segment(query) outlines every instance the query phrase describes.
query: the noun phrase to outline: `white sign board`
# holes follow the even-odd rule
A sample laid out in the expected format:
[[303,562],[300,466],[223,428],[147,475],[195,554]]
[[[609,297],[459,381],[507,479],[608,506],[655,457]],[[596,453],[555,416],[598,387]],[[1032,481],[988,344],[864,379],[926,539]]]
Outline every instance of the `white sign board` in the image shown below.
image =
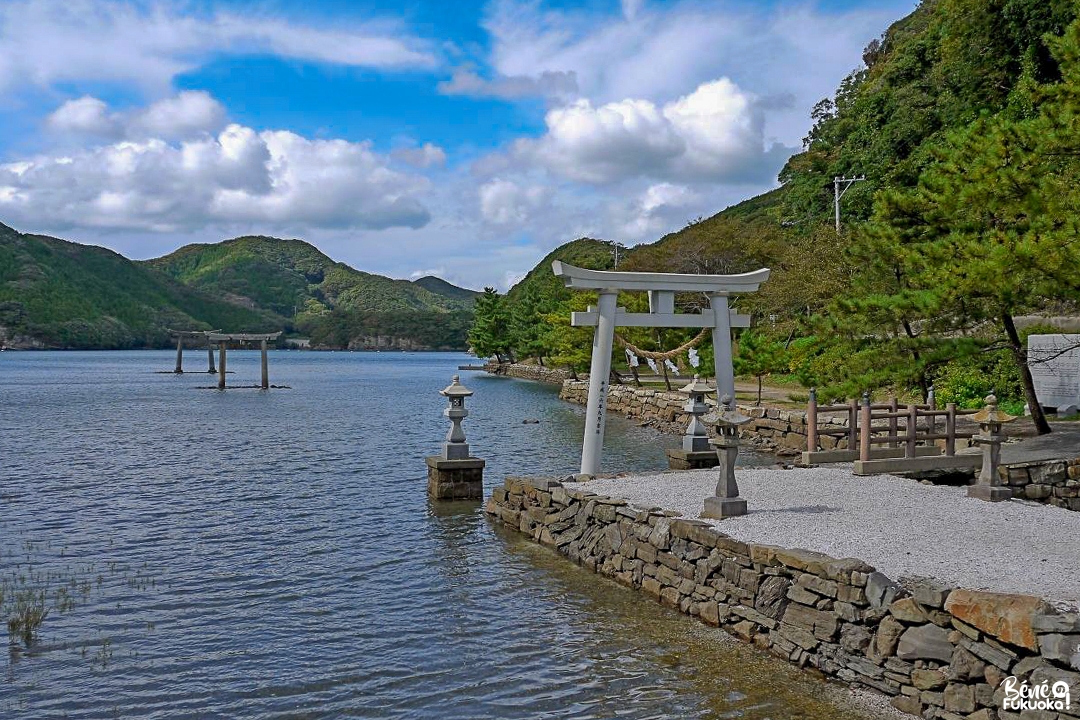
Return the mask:
[[1080,408],[1080,334],[1050,334],[1046,335],[1031,335],[1028,339],[1028,362],[1033,378],[1037,397],[1043,406],[1057,408],[1059,412],[1068,408]]

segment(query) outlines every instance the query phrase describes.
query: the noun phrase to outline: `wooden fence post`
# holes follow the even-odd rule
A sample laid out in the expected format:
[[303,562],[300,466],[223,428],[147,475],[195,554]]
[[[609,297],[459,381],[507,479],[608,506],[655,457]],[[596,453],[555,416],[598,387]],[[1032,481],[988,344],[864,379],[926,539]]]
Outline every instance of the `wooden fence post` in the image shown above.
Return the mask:
[[807,426],[807,447],[808,451],[813,452],[818,450],[817,404],[816,388],[812,387],[810,390],[808,403],[806,420]]
[[854,398],[849,401],[849,420],[848,443],[848,450],[853,452],[857,449],[859,440],[858,436],[859,402],[857,398]]
[[898,418],[895,416],[898,411],[898,399],[894,396],[890,398],[889,409],[890,416],[889,423],[890,448],[898,448]]
[[914,404],[908,404],[907,432],[905,457],[910,458],[916,457],[917,424],[918,414],[918,406]]
[[949,402],[946,407],[947,412],[946,419],[946,433],[947,437],[945,443],[945,456],[952,456],[955,454],[956,430],[956,404]]
[[865,392],[863,398],[859,427],[860,437],[860,445],[859,456],[861,460],[866,461],[870,459],[872,426],[872,416],[871,401],[869,392]]

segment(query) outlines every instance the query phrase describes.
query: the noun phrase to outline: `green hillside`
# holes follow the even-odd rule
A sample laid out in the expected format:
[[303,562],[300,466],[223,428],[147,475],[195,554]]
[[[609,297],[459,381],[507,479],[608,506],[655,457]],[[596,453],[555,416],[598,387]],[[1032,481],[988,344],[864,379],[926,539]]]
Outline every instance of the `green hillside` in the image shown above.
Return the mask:
[[581,238],[562,245],[548,254],[523,278],[513,286],[506,296],[512,302],[527,295],[545,298],[554,301],[564,300],[571,296],[571,292],[564,287],[562,282],[552,274],[552,261],[559,260],[575,266],[598,270],[611,270],[614,266],[613,246],[603,241],[589,238]]
[[442,279],[435,276],[425,276],[413,281],[413,284],[418,286],[432,293],[454,301],[462,301],[470,304],[475,301],[476,297],[482,294],[480,292],[456,286]]
[[273,331],[310,335],[317,346],[334,347],[421,349],[464,349],[475,293],[433,277],[414,283],[362,272],[332,260],[304,241],[246,237],[215,244],[190,245],[157,260],[133,262],[107,249],[22,233],[0,224],[0,346],[99,349],[162,347],[169,343],[168,328]]
[[212,244],[187,245],[168,255],[146,262],[151,266],[187,285],[201,289],[234,302],[264,309],[287,317],[319,314],[334,309],[361,312],[425,311],[442,312],[468,309],[472,302],[472,293],[446,283],[443,292],[433,292],[422,284],[393,279],[356,270],[343,263],[335,262],[313,246],[300,240],[253,236],[247,236]]
[[37,235],[23,234],[0,224],[0,336],[6,343],[65,348],[131,348],[160,346],[168,342],[166,327],[197,328],[225,327],[253,331],[279,329],[281,324],[266,314],[225,302],[183,285],[143,265],[131,261],[110,250]]

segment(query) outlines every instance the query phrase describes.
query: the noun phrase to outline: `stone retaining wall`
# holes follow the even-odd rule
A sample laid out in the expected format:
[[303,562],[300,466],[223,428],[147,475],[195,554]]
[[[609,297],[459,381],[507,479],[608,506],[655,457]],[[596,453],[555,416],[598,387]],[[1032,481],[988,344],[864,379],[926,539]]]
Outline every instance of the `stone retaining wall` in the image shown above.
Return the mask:
[[[607,409],[638,420],[663,432],[683,434],[689,418],[682,409],[687,397],[681,393],[662,391],[625,385],[610,386]],[[742,428],[741,435],[759,449],[782,455],[796,455],[807,447],[806,412],[777,408],[739,405],[739,409],[753,420]],[[588,381],[565,380],[559,398],[584,405],[587,401]],[[848,445],[846,437],[821,435],[820,440],[824,449],[846,449]],[[849,425],[846,416],[823,419],[833,429],[845,429]],[[706,415],[706,424],[713,432],[714,419]],[[714,408],[716,402],[707,400]]]
[[1080,456],[1071,460],[1041,461],[1011,465],[1002,469],[1003,480],[1013,489],[1014,496],[1080,512]]
[[499,363],[492,361],[485,364],[485,371],[492,374],[553,384],[561,384],[570,378],[570,374],[566,369],[544,367],[536,365],[517,363]]
[[[816,668],[826,676],[885,693],[897,709],[932,720],[1071,720],[1080,714],[1080,614],[1055,610],[1040,598],[949,588],[926,581],[895,582],[858,559],[836,559],[819,553],[741,542],[700,521],[672,517],[670,512],[638,508],[621,500],[565,488],[558,481],[511,478],[494,491],[485,508],[490,516],[594,571],[613,579],[801,666]],[[1010,676],[1033,683],[1064,681],[1071,687],[1071,711],[1004,713],[1002,680]]]
[[[1072,460],[1041,461],[1014,465],[1001,469],[1003,481],[1013,490],[1014,496],[1080,512],[1080,457]],[[806,412],[778,408],[739,405],[739,409],[753,420],[743,427],[740,434],[753,448],[783,456],[795,456],[807,447]],[[653,427],[662,432],[682,434],[689,420],[682,408],[687,398],[680,393],[618,385],[609,388],[608,409]],[[587,401],[588,381],[565,380],[559,398],[584,405]],[[820,429],[847,430],[849,417],[842,415],[821,415]],[[848,449],[847,437],[821,434],[818,441],[823,450]],[[710,434],[715,435],[715,415],[705,417]],[[957,447],[962,448],[971,444],[966,440],[957,440]],[[707,400],[714,408],[716,402]]]

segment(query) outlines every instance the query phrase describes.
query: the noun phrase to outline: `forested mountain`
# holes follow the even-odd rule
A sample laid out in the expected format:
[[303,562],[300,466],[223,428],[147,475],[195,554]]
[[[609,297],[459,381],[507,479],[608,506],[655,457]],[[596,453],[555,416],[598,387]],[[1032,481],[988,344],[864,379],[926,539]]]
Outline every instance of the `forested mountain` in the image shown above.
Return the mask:
[[303,241],[250,236],[214,244],[190,245],[160,259],[135,263],[107,249],[22,233],[0,224],[0,344],[11,347],[108,348],[162,347],[169,342],[167,328],[263,331],[283,330],[292,334],[310,334],[316,342],[333,347],[423,349],[463,349],[474,292],[431,277],[421,284],[365,273],[334,261]]
[[411,282],[416,285],[436,295],[444,297],[449,300],[463,302],[470,306],[481,293],[477,291],[457,286],[435,276],[424,276]]
[[[1016,411],[1025,401],[1036,406],[1016,314],[1050,311],[1076,313],[1080,302],[1080,251],[1073,244],[1080,218],[1077,178],[1080,167],[1080,31],[1073,0],[924,0],[914,12],[895,23],[865,49],[862,64],[810,112],[815,122],[802,148],[783,168],[778,189],[739,204],[652,243],[631,249],[620,269],[731,274],[767,266],[774,272],[758,293],[735,299],[739,309],[754,313],[756,338],[746,348],[767,348],[775,372],[821,388],[823,398],[883,388],[923,394],[935,382],[939,398],[973,405],[993,389]],[[569,329],[553,323],[541,342],[531,335],[516,337],[511,324],[502,349],[582,365],[587,353],[565,353]],[[570,301],[530,296],[519,285],[500,301],[505,316],[531,314],[523,305],[532,304],[552,318],[570,313]],[[866,176],[844,196],[842,232],[833,227],[833,181],[835,176]],[[476,312],[479,327],[497,303],[491,299]],[[670,348],[687,338],[674,334],[655,343]],[[701,300],[679,298],[685,308]],[[548,272],[545,258],[534,272]]]
[[[335,262],[312,245],[297,239],[282,239],[259,236],[246,236],[211,244],[187,245],[166,256],[148,261],[150,265],[186,284],[288,317],[306,313],[316,314],[333,309],[369,312],[465,310],[470,307],[474,293],[432,277],[425,283],[397,280],[356,270],[343,263]],[[432,279],[440,284],[438,292],[428,289]]]
[[104,248],[77,244],[54,238],[20,233],[0,224],[0,344],[72,348],[131,348],[160,346],[168,341],[166,327],[205,329],[225,327],[256,331],[280,328],[280,321],[266,313],[235,305],[186,286]]

